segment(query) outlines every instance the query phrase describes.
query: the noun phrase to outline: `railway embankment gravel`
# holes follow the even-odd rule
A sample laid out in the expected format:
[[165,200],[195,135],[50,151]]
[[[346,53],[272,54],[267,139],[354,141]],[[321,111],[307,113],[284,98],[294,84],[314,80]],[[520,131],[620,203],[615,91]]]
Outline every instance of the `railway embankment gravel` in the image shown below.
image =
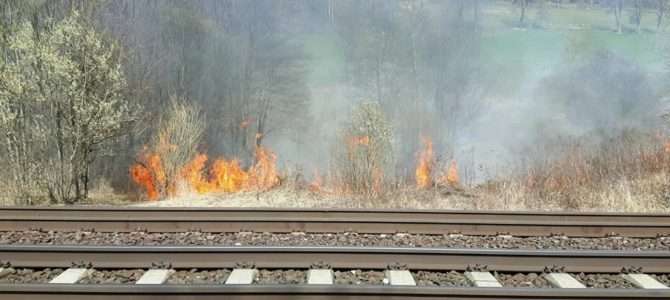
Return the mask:
[[[189,285],[224,285],[232,269],[176,269],[168,278],[166,284]],[[136,283],[147,270],[141,269],[93,269],[89,274],[77,282],[77,284],[116,285],[131,285]],[[9,268],[0,279],[0,284],[34,284],[47,283],[66,270],[61,268]],[[473,286],[462,271],[427,271],[418,270],[410,272],[418,286],[451,287],[469,287]],[[302,285],[307,284],[307,269],[259,269],[252,284],[257,285]],[[333,271],[335,285],[385,285],[389,283],[384,270],[337,269]],[[502,272],[490,271],[503,287],[514,288],[555,288],[545,277],[543,273]],[[571,276],[589,288],[601,288],[608,289],[613,288],[636,289],[634,285],[629,282],[620,273],[571,273]],[[670,274],[651,274],[660,282],[666,285],[670,284]]]
[[579,238],[560,236],[519,237],[503,235],[481,236],[453,234],[437,235],[415,234],[369,234],[347,233],[255,233],[248,232],[228,233],[185,232],[167,233],[127,232],[104,232],[84,231],[68,232],[35,230],[33,231],[8,231],[0,232],[0,244],[61,245],[151,245],[155,246],[166,245],[201,246],[206,245],[229,246],[316,246],[397,247],[460,248],[525,249],[590,250],[631,250],[635,251],[670,250],[670,237],[642,238],[621,237],[617,236],[596,238]]

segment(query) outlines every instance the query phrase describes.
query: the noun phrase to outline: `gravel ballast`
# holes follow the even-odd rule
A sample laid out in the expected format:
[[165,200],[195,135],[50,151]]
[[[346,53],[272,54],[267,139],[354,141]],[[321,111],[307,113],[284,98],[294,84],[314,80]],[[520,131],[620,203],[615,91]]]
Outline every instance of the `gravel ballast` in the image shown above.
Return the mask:
[[290,233],[286,234],[254,233],[205,233],[201,232],[161,233],[132,232],[126,233],[86,232],[28,231],[0,231],[0,244],[93,245],[183,245],[188,246],[207,245],[236,246],[332,246],[383,247],[432,247],[461,248],[524,249],[592,250],[670,250],[670,238],[633,238],[617,237],[595,238],[570,238],[562,236],[544,237],[469,236],[465,235],[429,235],[407,234],[364,234],[350,233],[330,234]]
[[384,284],[385,275],[384,271],[378,271],[360,270],[334,270],[334,283],[342,285],[380,285]]
[[177,270],[168,278],[167,283],[170,284],[185,284],[189,285],[208,284],[224,284],[226,280],[231,272],[231,270],[227,269],[218,269],[206,270],[192,269],[190,270]]
[[15,269],[11,269],[10,273],[0,278],[0,284],[27,284],[48,283],[54,278],[64,271],[64,269],[56,268],[52,269],[50,268],[40,269],[20,268]]
[[656,278],[657,281],[661,283],[667,285],[665,286],[670,286],[670,274],[650,274],[651,277]]
[[663,284],[667,286],[670,286],[670,274],[653,274],[649,275],[651,276]]
[[470,287],[471,284],[464,274],[459,272],[454,271],[446,272],[422,271],[411,272],[418,286],[432,286],[455,287]]
[[295,270],[291,269],[285,270],[276,270],[262,269],[257,271],[258,272],[254,282],[256,284],[306,284],[307,281],[306,276],[307,272],[304,270]]
[[539,273],[500,273],[494,272],[494,275],[499,282],[505,287],[532,288],[554,288],[548,280],[544,278],[543,274]]
[[133,284],[143,275],[145,271],[141,269],[112,269],[110,270],[95,270],[88,276],[80,280],[77,284]]
[[[177,269],[170,276],[165,284],[186,285],[223,285],[232,271],[228,269]],[[417,286],[450,287],[473,287],[462,271],[410,271]],[[135,284],[146,270],[140,269],[94,269],[88,276],[80,280],[77,284]],[[307,285],[307,269],[259,269],[252,284],[261,285]],[[10,273],[0,277],[0,284],[32,284],[47,283],[66,270],[57,268],[32,269],[28,268],[10,268]],[[334,272],[334,285],[381,285],[388,284],[383,270],[337,269]],[[544,277],[543,273],[513,273],[492,271],[493,276],[505,287],[514,288],[554,288]],[[571,273],[572,276],[589,288],[635,288],[632,284],[625,280],[621,274],[595,273]],[[670,285],[670,274],[650,274],[665,285]]]
[[621,274],[607,274],[589,273],[587,274],[581,273],[577,274],[572,274],[577,280],[583,283],[586,287],[593,288],[635,288],[631,283],[625,280]]

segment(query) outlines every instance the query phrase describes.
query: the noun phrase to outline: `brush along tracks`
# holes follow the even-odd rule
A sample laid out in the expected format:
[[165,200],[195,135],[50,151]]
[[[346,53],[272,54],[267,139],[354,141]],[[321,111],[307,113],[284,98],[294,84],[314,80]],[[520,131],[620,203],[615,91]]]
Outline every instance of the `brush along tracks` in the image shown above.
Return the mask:
[[[666,299],[670,297],[670,289],[661,288],[670,281],[670,252],[584,251],[550,251],[396,248],[239,247],[123,247],[17,246],[0,246],[4,265],[0,273],[0,299],[222,299],[253,299],[261,297],[272,299],[466,299]],[[584,288],[561,288],[548,279],[552,274],[564,274],[582,284]],[[629,275],[653,278],[660,285],[652,288],[636,287]],[[316,269],[331,275],[330,283],[313,284],[309,274]],[[71,276],[59,276],[69,272]],[[30,277],[24,281],[21,276]]]
[[336,232],[449,234],[454,233],[470,235],[492,235],[505,234],[517,236],[542,236],[563,235],[573,237],[601,237],[613,234],[628,237],[655,237],[661,235],[670,235],[670,216],[658,214],[635,214],[516,212],[436,211],[416,210],[359,210],[273,209],[166,208],[118,208],[59,207],[55,208],[0,208],[0,231],[20,231],[34,229],[65,231],[88,230],[102,232],[130,232],[134,231],[159,232],[182,232],[191,231],[214,232],[263,232],[284,233],[297,231],[311,233]]

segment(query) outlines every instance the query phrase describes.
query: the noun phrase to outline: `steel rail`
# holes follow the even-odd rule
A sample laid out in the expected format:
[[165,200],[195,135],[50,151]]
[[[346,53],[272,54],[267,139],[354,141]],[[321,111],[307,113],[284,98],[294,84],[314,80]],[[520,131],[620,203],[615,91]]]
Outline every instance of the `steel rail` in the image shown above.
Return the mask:
[[519,272],[542,272],[546,267],[557,266],[564,267],[566,272],[619,272],[625,267],[641,267],[645,273],[670,273],[670,251],[582,251],[474,249],[432,248],[335,247],[234,247],[200,246],[193,247],[161,246],[32,246],[0,245],[0,259],[17,267],[68,267],[77,262],[91,263],[96,268],[149,268],[154,263],[169,263],[175,268],[233,268],[238,263],[253,263],[260,268],[309,268],[312,263],[325,262],[335,268],[356,268],[383,269],[390,265],[400,264],[414,270],[463,270],[476,265],[486,265],[489,270]]
[[47,300],[77,300],[81,299],[110,300],[128,299],[139,300],[173,300],[193,299],[208,300],[221,299],[236,300],[265,299],[269,300],[308,299],[328,300],[333,299],[368,300],[375,299],[394,300],[407,299],[411,300],[448,299],[489,300],[493,299],[508,300],[514,299],[537,300],[541,299],[584,300],[609,299],[670,299],[670,290],[610,289],[603,289],[491,288],[462,288],[416,287],[366,286],[319,286],[297,285],[251,285],[247,286],[203,285],[196,286],[174,285],[143,286],[137,285],[69,285],[47,284],[24,284],[10,285],[2,284],[0,288],[0,298],[10,300],[42,299]]
[[141,230],[152,232],[180,232],[198,230],[209,232],[234,232],[245,231],[282,233],[295,231],[312,232],[340,232],[353,231],[361,233],[394,233],[399,232],[433,234],[459,233],[474,235],[510,234],[517,236],[544,236],[558,234],[576,237],[601,237],[613,233],[624,236],[637,237],[654,237],[660,235],[670,235],[670,215],[657,214],[560,213],[538,212],[464,211],[438,210],[366,210],[344,209],[286,209],[220,208],[141,208],[45,207],[0,207],[0,231],[18,231],[36,229],[63,231],[92,230],[103,232],[127,232]]

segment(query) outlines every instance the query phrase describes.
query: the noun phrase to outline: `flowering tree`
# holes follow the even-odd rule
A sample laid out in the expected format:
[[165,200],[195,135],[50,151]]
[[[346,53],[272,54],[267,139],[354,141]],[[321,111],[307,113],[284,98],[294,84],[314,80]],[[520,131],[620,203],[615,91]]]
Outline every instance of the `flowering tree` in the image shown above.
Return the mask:
[[10,32],[2,43],[2,56],[0,60],[0,127],[11,166],[13,185],[22,203],[30,203],[36,195],[47,196],[52,203],[73,203],[87,197],[89,180],[88,176],[89,168],[104,143],[123,134],[136,114],[122,94],[126,84],[114,45],[108,42],[91,26],[83,21],[77,12],[73,12],[70,16],[37,34],[29,22],[24,22]]

